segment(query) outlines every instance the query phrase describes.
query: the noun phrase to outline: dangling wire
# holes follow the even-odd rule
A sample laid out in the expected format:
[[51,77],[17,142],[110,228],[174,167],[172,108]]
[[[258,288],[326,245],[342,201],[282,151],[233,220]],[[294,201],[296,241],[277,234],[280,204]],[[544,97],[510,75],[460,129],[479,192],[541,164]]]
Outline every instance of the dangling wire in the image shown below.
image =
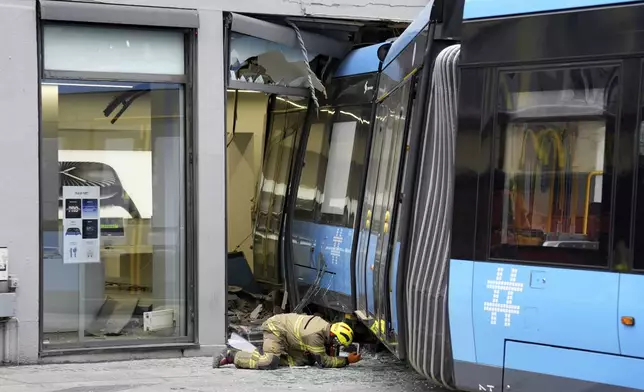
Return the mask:
[[[312,77],[314,77],[319,81],[317,77],[310,67],[308,56],[308,52],[306,48],[300,31],[296,24],[289,20],[285,21],[292,27],[296,34],[301,51],[307,71],[307,76],[308,86],[317,112],[319,113],[319,103],[316,95],[315,86],[314,88]],[[327,98],[326,90],[322,84],[320,83],[322,89],[321,91],[325,98]]]
[[236,135],[236,129],[238,117],[238,100],[239,90],[236,89],[235,92],[234,102],[233,115],[233,126],[231,138],[229,142],[227,143],[226,148],[228,148],[232,143],[233,142]]

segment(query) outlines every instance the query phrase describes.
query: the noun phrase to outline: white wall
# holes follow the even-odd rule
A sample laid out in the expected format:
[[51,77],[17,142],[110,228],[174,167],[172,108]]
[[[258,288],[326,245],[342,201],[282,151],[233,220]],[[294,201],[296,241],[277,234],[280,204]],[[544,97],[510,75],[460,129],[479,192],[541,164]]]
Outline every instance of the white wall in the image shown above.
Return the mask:
[[223,15],[221,11],[209,10],[201,10],[200,16],[199,40],[198,44],[197,103],[198,119],[197,123],[198,133],[196,138],[197,194],[197,257],[199,261],[198,270],[198,320],[197,331],[202,349],[206,353],[219,348],[226,343],[227,286],[226,281],[226,263],[227,251],[226,228],[226,138],[224,66],[222,59],[223,47]]
[[38,151],[39,130],[37,49],[35,0],[0,0],[0,119],[2,117],[0,151],[0,184],[3,184],[0,198],[0,247],[7,247],[9,251],[9,273],[18,276],[20,284],[17,293],[17,319],[8,324],[7,347],[3,347],[0,338],[0,358],[8,351],[8,360],[15,362],[35,361],[38,357],[39,285],[39,160]]
[[144,5],[164,7],[247,13],[264,14],[276,14],[296,16],[308,16],[353,19],[373,19],[407,21],[413,20],[422,9],[428,4],[428,0],[401,0],[383,1],[361,0],[237,0],[233,1],[227,0],[104,0],[100,3],[131,5]]

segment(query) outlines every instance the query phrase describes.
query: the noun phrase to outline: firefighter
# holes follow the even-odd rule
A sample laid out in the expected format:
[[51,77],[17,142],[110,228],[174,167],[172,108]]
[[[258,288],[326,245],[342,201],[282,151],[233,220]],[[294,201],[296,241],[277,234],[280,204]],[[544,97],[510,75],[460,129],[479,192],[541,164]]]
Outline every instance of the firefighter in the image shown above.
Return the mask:
[[351,353],[347,358],[328,356],[325,347],[340,344],[347,347],[353,342],[353,332],[348,324],[341,322],[331,324],[317,316],[296,314],[292,313],[272,316],[262,324],[263,336],[263,350],[257,349],[252,353],[228,349],[224,350],[213,358],[213,367],[216,368],[233,363],[237,368],[249,369],[272,370],[282,366],[310,366],[315,365],[328,368],[340,368],[359,361],[362,357],[357,353]]

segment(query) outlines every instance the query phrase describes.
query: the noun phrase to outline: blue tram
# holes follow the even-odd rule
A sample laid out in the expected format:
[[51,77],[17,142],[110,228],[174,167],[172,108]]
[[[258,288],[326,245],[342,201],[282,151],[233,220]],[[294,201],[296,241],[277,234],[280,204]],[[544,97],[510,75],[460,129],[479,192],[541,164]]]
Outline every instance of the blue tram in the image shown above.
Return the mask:
[[[280,221],[273,225],[278,242],[291,305],[300,312],[307,303],[357,316],[388,349],[438,385],[466,391],[627,391],[644,390],[644,306],[638,293],[644,289],[644,217],[644,196],[639,197],[639,185],[644,183],[643,82],[644,70],[644,2],[607,0],[529,1],[469,0],[431,2],[396,41],[354,49],[337,68],[318,111],[308,107],[307,122],[292,144],[289,185]],[[291,102],[291,110],[304,110],[308,106]]]

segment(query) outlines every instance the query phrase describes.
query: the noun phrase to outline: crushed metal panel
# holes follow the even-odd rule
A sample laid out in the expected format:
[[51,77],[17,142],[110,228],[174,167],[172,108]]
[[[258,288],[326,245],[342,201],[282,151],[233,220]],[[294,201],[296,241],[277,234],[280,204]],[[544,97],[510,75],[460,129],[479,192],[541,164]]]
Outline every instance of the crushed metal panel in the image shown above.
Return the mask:
[[[297,36],[293,29],[289,27],[283,26],[258,19],[234,13],[232,13],[232,22],[231,31],[255,37],[260,37],[263,39],[284,45],[289,47],[298,48],[299,46]],[[313,33],[302,31],[301,33],[305,45],[309,51],[337,58],[342,58],[348,53],[351,47],[351,43],[336,40]]]
[[[234,81],[264,85],[274,85],[286,87],[308,87],[307,79],[308,73],[306,63],[313,61],[319,55],[311,51],[307,52],[309,57],[305,60],[299,47],[291,47],[257,37],[232,32],[230,37],[229,69],[231,82]],[[315,88],[321,92],[324,88],[316,76],[312,81]]]

